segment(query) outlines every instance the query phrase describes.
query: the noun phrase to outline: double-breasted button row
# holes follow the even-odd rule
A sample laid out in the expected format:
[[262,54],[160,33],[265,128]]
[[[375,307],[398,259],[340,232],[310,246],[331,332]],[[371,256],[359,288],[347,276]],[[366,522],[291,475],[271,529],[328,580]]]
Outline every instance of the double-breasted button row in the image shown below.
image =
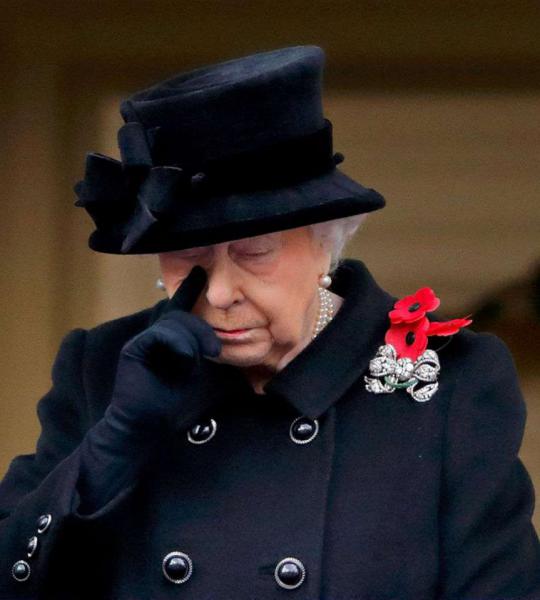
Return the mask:
[[[178,584],[186,582],[192,576],[193,570],[193,563],[188,554],[180,551],[171,551],[163,558],[162,565],[162,572],[166,579],[173,583]],[[285,589],[294,589],[300,586],[304,581],[306,577],[306,569],[302,562],[297,558],[293,557],[286,557],[279,561],[276,566],[274,573],[274,577],[278,585]]]
[[[298,444],[305,444],[312,441],[318,435],[319,428],[318,420],[304,416],[300,416],[293,421],[289,429],[289,435],[291,440]],[[188,441],[194,444],[202,444],[208,442],[216,434],[217,428],[217,424],[214,419],[201,422],[195,425],[187,431],[187,437]]]
[[[24,582],[30,577],[31,571],[30,564],[25,560],[17,560],[12,567],[12,575],[14,579],[20,582]],[[52,521],[52,514],[42,514],[37,521],[37,534],[44,534],[48,529]],[[35,535],[30,537],[27,544],[27,557],[32,558],[37,552],[39,541],[38,536]]]

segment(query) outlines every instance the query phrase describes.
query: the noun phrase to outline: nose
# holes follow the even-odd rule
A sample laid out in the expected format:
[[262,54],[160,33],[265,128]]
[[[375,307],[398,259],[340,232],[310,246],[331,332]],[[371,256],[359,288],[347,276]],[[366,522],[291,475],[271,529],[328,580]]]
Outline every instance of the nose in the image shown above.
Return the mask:
[[209,304],[216,308],[222,309],[226,309],[236,302],[241,300],[242,296],[239,287],[239,283],[233,267],[228,264],[227,260],[216,260],[211,267],[207,268],[207,280],[206,297]]

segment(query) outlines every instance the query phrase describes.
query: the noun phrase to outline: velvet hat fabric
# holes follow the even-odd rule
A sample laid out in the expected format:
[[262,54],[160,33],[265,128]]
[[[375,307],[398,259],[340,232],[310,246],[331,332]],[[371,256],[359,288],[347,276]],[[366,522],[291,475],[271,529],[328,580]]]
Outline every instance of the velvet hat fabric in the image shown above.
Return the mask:
[[385,206],[385,200],[380,193],[353,180],[336,167],[345,157],[333,150],[332,123],[323,116],[321,92],[325,53],[319,46],[302,45],[261,52],[184,72],[135,93],[121,102],[120,111],[125,124],[117,131],[121,161],[95,152],[87,154],[85,176],[73,187],[78,197],[75,205],[86,209],[96,226],[89,239],[89,247],[95,251],[116,254],[147,254],[213,244],[377,210]]

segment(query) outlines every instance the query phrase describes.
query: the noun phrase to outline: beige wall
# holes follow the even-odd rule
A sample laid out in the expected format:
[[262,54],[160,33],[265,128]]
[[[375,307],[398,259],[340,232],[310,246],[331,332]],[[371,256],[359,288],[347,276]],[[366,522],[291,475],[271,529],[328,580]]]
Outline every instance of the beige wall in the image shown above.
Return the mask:
[[[86,246],[92,223],[84,210],[73,207],[72,185],[82,176],[85,151],[114,152],[119,97],[169,73],[248,52],[297,43],[318,43],[328,54],[325,101],[327,116],[334,122],[335,146],[346,158],[340,169],[387,197],[385,210],[372,214],[346,254],[364,259],[388,291],[400,296],[426,284],[436,289],[448,314],[461,317],[471,305],[497,287],[527,274],[539,252],[540,210],[537,166],[540,131],[538,119],[540,57],[537,3],[490,3],[491,10],[482,9],[482,3],[450,11],[450,3],[407,3],[407,10],[391,8],[392,3],[288,2],[279,16],[279,35],[267,29],[268,14],[275,10],[275,3],[196,2],[179,5],[156,3],[115,3],[97,13],[94,3],[40,3],[6,9],[1,34],[3,92],[1,104],[3,157],[0,174],[4,221],[2,236],[1,309],[3,398],[0,402],[0,472],[4,472],[14,455],[33,451],[40,428],[34,406],[50,385],[50,369],[62,336],[74,326],[86,327],[154,303],[163,296],[153,285],[158,272],[154,257],[120,257],[94,254]],[[537,368],[519,372],[530,410],[522,455],[540,491],[540,386]]]

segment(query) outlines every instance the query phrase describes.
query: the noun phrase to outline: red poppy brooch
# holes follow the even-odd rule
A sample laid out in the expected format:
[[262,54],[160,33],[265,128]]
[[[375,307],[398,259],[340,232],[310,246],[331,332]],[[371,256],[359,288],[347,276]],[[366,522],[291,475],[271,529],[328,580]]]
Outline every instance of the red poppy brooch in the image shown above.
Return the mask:
[[443,322],[430,322],[425,313],[436,310],[440,304],[440,300],[431,288],[425,287],[395,302],[393,310],[389,311],[390,326],[385,335],[385,345],[380,346],[375,357],[370,361],[369,370],[371,377],[365,376],[366,389],[377,394],[394,392],[395,389],[404,388],[418,403],[430,400],[438,388],[437,378],[440,371],[440,362],[435,350],[427,348],[428,336],[451,336],[473,321],[467,317]]

